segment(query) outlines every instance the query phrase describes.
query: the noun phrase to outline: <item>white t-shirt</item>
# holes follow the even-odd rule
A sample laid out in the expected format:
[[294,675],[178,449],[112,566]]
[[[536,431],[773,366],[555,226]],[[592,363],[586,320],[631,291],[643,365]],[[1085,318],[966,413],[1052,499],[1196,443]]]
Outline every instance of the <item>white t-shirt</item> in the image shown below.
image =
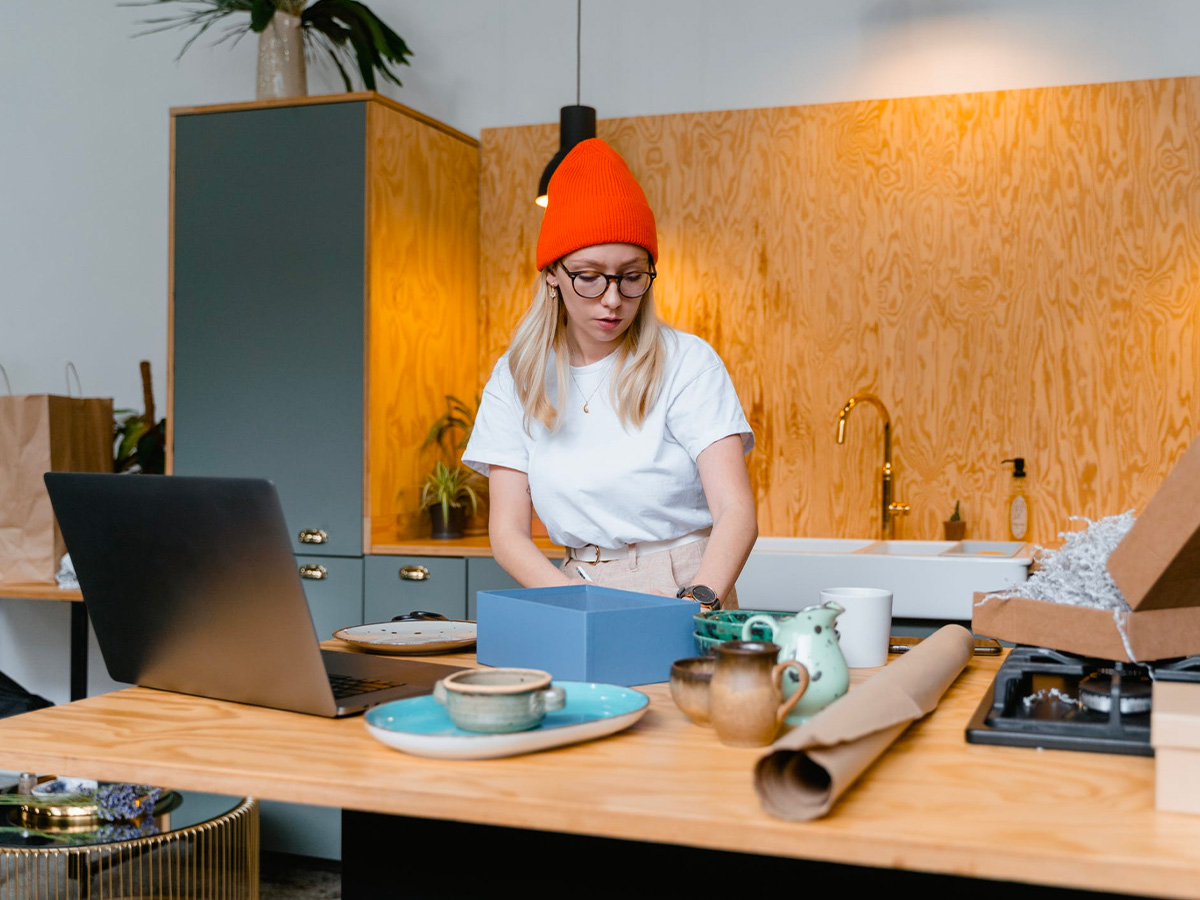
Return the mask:
[[[608,394],[615,357],[611,356],[587,366],[571,368],[565,414],[555,432],[534,419],[526,433],[522,409],[505,354],[497,363],[484,391],[462,463],[486,476],[494,464],[527,473],[533,505],[554,543],[577,548],[591,544],[613,549],[632,544],[673,539],[713,525],[695,461],[702,451],[719,439],[737,433],[748,453],[755,440],[726,368],[712,347],[700,337],[663,327],[666,361],[663,387],[641,428],[622,426]],[[546,373],[549,400],[558,408],[554,360]]]

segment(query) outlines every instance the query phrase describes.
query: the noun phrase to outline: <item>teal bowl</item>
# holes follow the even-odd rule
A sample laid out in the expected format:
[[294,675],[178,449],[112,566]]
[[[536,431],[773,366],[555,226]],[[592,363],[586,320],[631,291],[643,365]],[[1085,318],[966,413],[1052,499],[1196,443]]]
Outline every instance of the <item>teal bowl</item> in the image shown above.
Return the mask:
[[[696,636],[717,640],[741,640],[743,624],[752,616],[761,615],[780,621],[791,618],[796,613],[787,611],[771,610],[733,609],[702,612],[694,616]],[[751,629],[750,640],[772,640],[772,635],[768,629],[757,622]]]
[[717,645],[723,642],[722,640],[695,633],[694,638],[698,654],[701,656],[706,656],[715,655]]

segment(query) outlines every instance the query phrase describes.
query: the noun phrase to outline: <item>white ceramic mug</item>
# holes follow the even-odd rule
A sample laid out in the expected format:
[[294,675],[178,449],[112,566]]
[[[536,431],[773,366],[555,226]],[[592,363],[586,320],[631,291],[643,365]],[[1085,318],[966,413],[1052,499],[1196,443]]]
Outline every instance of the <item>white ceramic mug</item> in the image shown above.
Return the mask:
[[893,593],[884,589],[853,587],[836,587],[822,590],[820,596],[822,603],[833,601],[845,610],[838,618],[837,627],[840,647],[847,666],[851,668],[876,667],[886,665],[890,638]]

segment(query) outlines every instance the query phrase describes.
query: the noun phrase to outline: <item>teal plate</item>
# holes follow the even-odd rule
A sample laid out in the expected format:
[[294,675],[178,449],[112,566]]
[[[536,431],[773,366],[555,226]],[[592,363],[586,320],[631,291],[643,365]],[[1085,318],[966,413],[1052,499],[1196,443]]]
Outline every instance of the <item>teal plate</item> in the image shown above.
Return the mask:
[[369,733],[384,744],[412,755],[446,759],[482,759],[518,755],[606,736],[625,729],[642,717],[649,705],[649,698],[641,692],[624,686],[584,682],[555,681],[567,694],[563,710],[548,713],[538,727],[526,731],[500,734],[485,734],[458,729],[450,720],[444,708],[429,695],[386,703],[368,710],[364,718]]

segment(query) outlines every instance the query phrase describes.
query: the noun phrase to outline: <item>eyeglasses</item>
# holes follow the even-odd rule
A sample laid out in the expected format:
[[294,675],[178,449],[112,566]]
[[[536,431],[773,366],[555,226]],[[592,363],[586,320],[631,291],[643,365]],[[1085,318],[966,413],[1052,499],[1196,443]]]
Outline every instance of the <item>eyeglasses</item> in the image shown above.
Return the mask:
[[569,277],[576,295],[586,299],[595,299],[604,295],[607,291],[610,283],[616,282],[619,294],[626,299],[637,299],[643,296],[650,288],[657,274],[654,270],[614,274],[608,274],[591,270],[570,271],[562,264],[562,269]]

